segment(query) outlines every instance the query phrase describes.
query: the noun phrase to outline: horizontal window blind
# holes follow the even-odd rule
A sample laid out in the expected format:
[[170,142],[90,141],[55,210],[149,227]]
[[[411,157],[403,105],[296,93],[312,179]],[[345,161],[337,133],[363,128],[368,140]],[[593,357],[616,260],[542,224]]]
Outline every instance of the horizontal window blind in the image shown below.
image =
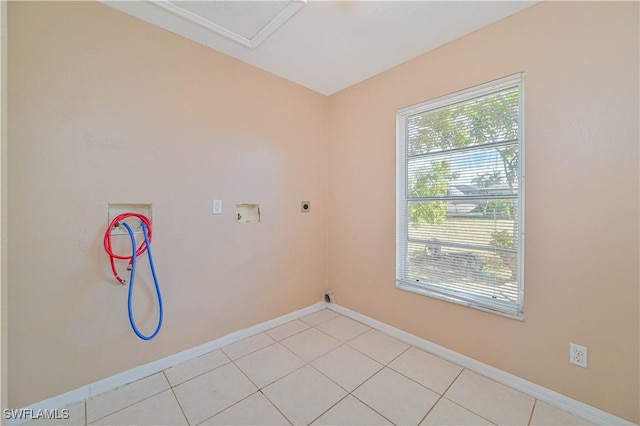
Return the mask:
[[398,140],[396,281],[399,288],[519,318],[523,316],[522,214],[523,94],[523,77],[520,74],[398,111]]

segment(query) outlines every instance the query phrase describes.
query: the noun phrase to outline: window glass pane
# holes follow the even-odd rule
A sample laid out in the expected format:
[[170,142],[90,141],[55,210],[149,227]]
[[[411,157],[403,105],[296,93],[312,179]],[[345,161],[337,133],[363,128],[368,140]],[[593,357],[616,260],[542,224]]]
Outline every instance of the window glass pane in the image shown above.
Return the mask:
[[521,102],[522,76],[517,75],[414,107],[410,107],[399,113],[397,247],[397,287],[515,317],[522,318],[522,268],[520,264],[522,235],[521,200]]
[[490,248],[517,250],[518,220],[517,199],[473,199],[458,201],[431,201],[409,202],[409,212],[410,220],[408,230],[408,241],[419,241],[429,244],[457,246],[478,246],[484,248]]
[[489,94],[452,105],[418,114],[408,117],[406,122],[408,156],[449,149],[514,140],[518,139],[519,97],[519,88],[515,87],[510,89]]
[[518,188],[518,144],[510,144],[505,146],[447,152],[440,152],[424,156],[409,158],[407,163],[408,197],[459,196],[498,195],[517,194]]
[[435,251],[434,246],[426,246],[422,244],[408,243],[408,253],[407,278],[419,284],[439,288],[453,294],[484,298],[506,302],[513,304],[517,302],[518,290],[515,253],[502,253],[490,250],[470,250],[451,248]]

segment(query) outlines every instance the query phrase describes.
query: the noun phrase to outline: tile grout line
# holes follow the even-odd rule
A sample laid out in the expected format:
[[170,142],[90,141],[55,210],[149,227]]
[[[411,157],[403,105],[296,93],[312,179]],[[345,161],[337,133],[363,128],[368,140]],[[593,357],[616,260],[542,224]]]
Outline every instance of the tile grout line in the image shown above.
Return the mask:
[[[298,319],[311,327],[315,327],[319,325],[327,322],[339,316],[346,316],[337,312],[334,311],[327,308],[323,308],[323,309],[300,318]],[[335,314],[335,315],[329,318],[319,322],[316,324],[312,324],[305,321],[304,318],[305,318],[312,315],[319,314],[317,313],[324,311],[322,310],[326,310],[330,312]]]
[[[394,369],[391,364],[412,348],[421,349],[405,342],[398,341],[408,346],[389,361],[384,363],[374,359],[365,353],[349,345],[350,342],[374,329],[365,325],[369,329],[345,341],[341,341],[318,327],[302,321],[308,327],[282,339],[278,340],[269,335],[266,330],[263,333],[274,341],[266,346],[265,346],[243,355],[235,359],[231,359],[222,348],[218,348],[228,359],[224,363],[175,385],[171,384],[166,373],[166,369],[161,371],[173,394],[176,399],[184,417],[189,422],[181,403],[176,394],[174,388],[226,365],[230,363],[242,373],[258,390],[205,419],[200,424],[226,411],[252,396],[259,393],[266,398],[269,402],[289,423],[294,424],[267,395],[262,391],[266,388],[308,365],[338,387],[346,392],[344,396],[325,410],[310,422],[316,421],[349,396],[351,396],[386,420],[391,421],[352,393],[358,389],[386,367],[392,371],[433,392],[433,390],[412,378]],[[351,391],[343,387],[313,365],[312,363],[341,347],[345,347],[351,349],[373,361],[381,367],[367,377],[357,386]],[[298,358],[302,360],[304,364],[281,377],[276,379],[265,385],[261,388],[240,368],[236,362],[245,357],[267,348],[276,344]],[[298,355],[283,344],[281,343],[287,339],[310,329],[315,327],[315,329],[339,342],[339,345],[320,355],[308,361],[299,357]],[[460,371],[421,419],[419,423],[424,421],[442,399],[466,369],[453,363],[452,364],[462,368]],[[135,403],[93,421],[96,421],[123,410],[159,394],[157,393]],[[471,410],[446,398],[450,402],[484,419],[484,418]],[[85,424],[88,424],[88,405],[85,400],[84,404],[85,418]],[[530,424],[532,419],[534,410],[538,400],[534,398],[534,404],[530,414],[528,424]],[[339,314],[317,325],[321,325],[338,317],[342,314]],[[378,330],[382,334],[395,340],[397,339]],[[432,355],[429,351],[424,351]]]
[[[312,327],[325,334],[328,336],[340,341],[343,343],[346,343],[353,340],[358,337],[373,329],[371,327],[358,321],[341,314],[338,315],[328,320],[317,325]],[[330,334],[324,330],[317,327],[320,325],[325,324],[338,318],[342,317],[349,320],[359,324],[367,328],[367,329],[344,341],[343,341],[336,337]]]
[[[494,422],[481,415],[462,405],[450,399],[443,395],[439,398],[438,402],[440,402],[440,400],[444,399],[451,403],[480,418],[486,421],[492,425],[496,425],[498,424]],[[435,405],[431,408],[435,408]]]
[[201,422],[197,423],[197,425],[201,425],[205,422],[235,406],[243,401],[260,392],[259,390],[256,390],[243,398],[237,401],[221,410],[216,412],[210,416],[202,420]]
[[165,372],[165,370],[161,371],[165,376],[170,385],[170,389],[179,407],[186,422],[186,424],[189,424],[189,420],[183,407],[180,401],[175,392],[174,388],[169,381],[167,376]]
[[342,401],[347,398],[350,394],[351,393],[347,393],[346,395],[341,398],[336,402],[329,407],[315,418],[314,418],[306,425],[310,425],[336,406],[337,405]]
[[303,368],[307,365],[310,365],[310,363],[303,359],[285,346],[277,342],[274,344],[278,344],[293,355],[302,361],[304,364],[297,368],[296,368],[282,376],[272,381],[261,387],[254,383],[244,371],[233,361],[232,362],[256,387],[260,391],[282,379]]
[[[171,389],[174,387],[169,380],[167,376],[164,372],[169,368],[192,361],[205,355],[219,350],[228,360],[222,364],[215,367],[216,368],[209,369],[205,371],[179,383],[176,383],[175,386],[181,385],[210,372],[219,368],[229,363],[234,361],[228,354],[221,349],[223,348],[217,348],[196,357],[186,360],[181,363],[164,369],[155,373],[150,374],[146,376],[125,384],[109,390],[104,393],[112,392],[152,376],[159,373],[163,373],[164,376]],[[164,390],[159,392],[142,399],[132,404],[128,405],[110,413],[95,419],[90,423],[93,423],[105,417],[109,416],[132,406],[136,404],[154,396],[164,391]],[[88,406],[87,401],[92,398],[100,395],[94,395],[94,396],[84,399],[85,409],[84,407],[85,417],[84,424],[89,426]],[[239,341],[245,340],[260,334],[264,334],[274,342],[270,344],[279,343],[278,341],[266,333],[267,330],[252,336],[249,336]],[[264,347],[255,350],[247,353],[241,356],[251,355],[250,354],[258,351]],[[303,321],[303,323],[309,327],[314,327],[309,324]],[[277,326],[269,329],[272,330],[281,326]],[[227,347],[239,342],[235,342],[231,344],[224,347]],[[341,314],[336,313],[336,316]],[[237,359],[242,358],[238,357]]]
[[292,425],[294,424],[280,409],[265,393],[261,390],[257,391],[260,392],[269,402],[273,407],[275,407],[278,412]]
[[[285,417],[292,425],[293,423],[277,406],[274,402],[269,399],[267,395],[263,393],[263,389],[302,369],[307,366],[308,366],[347,393],[346,395],[332,405],[309,423],[310,424],[336,405],[350,394],[350,392],[314,366],[312,362],[317,360],[322,357],[346,344],[334,338],[336,341],[340,342],[340,345],[308,361],[304,360],[294,352],[285,346],[281,345],[288,351],[303,361],[305,364],[297,368],[265,386],[259,390]],[[308,328],[316,328],[315,326],[311,326]],[[321,333],[323,331],[318,329]],[[307,329],[302,331],[309,330]]]
[[[425,421],[426,417],[431,413],[436,406],[444,397],[445,394],[462,373],[464,370],[464,368],[461,368],[461,370],[451,382],[443,392],[442,394],[439,394],[439,397],[429,410],[427,412],[418,423],[418,425]],[[403,373],[398,373],[401,374]]]
[[[293,425],[293,423],[289,419],[268,397],[268,396],[263,393],[263,389],[280,380],[286,377],[299,370],[305,366],[310,364],[298,357],[300,359],[305,363],[299,367],[289,372],[283,376],[267,384],[261,388],[235,363],[235,360],[231,360],[229,363],[233,364],[257,389],[249,395],[234,403],[220,411],[207,418],[198,424],[201,424],[227,410],[252,396],[258,393],[262,394],[270,403],[272,405],[277,409],[289,423]],[[266,347],[272,346],[280,343],[276,341],[276,342]],[[290,352],[284,345],[280,345],[286,350]],[[297,357],[296,353],[292,353],[293,355]],[[259,349],[265,349],[267,347]],[[258,352],[256,351],[251,353]],[[246,356],[252,353],[245,355]],[[243,358],[241,357],[236,359]]]
[[309,363],[303,360],[304,364],[297,368],[287,373],[281,377],[271,382],[259,389],[261,391],[272,385],[277,382],[286,377],[309,365]]
[[[231,363],[255,386],[258,391],[262,393],[262,390],[270,386],[276,382],[292,374],[308,365],[312,367],[311,362],[306,361],[299,356],[284,345],[279,342],[276,342],[259,350],[265,349],[271,346],[276,345],[280,346],[304,363],[299,368],[295,368],[284,375],[272,381],[261,387],[250,378],[238,364],[235,363],[236,360],[232,360]],[[251,355],[252,354],[248,354],[244,356]],[[241,357],[237,359],[244,358],[245,357]],[[319,356],[324,356],[323,354]]]
[[[341,346],[347,346],[352,349],[361,354],[371,359],[381,366],[381,367],[363,381],[351,391],[347,391],[348,393],[343,399],[350,395],[354,398],[386,420],[392,425],[396,424],[377,410],[372,407],[364,401],[363,401],[354,394],[355,391],[361,387],[373,377],[379,373],[387,367],[389,363],[390,363],[409,349],[411,345],[386,364],[384,364],[374,359],[345,343]],[[332,379],[325,375],[328,379],[333,381]],[[343,387],[338,384],[338,386]],[[338,404],[336,403],[334,406]]]
[[426,385],[417,381],[417,380],[404,373],[397,370],[390,366],[391,362],[389,364],[385,366],[385,367],[402,376],[423,387],[441,396],[443,396],[445,392],[446,392],[456,379],[457,379],[464,369],[463,367],[459,366],[461,370],[455,377],[443,392],[441,395],[437,390],[433,389]]
[[357,335],[344,341],[340,340],[340,339],[317,327],[312,327],[314,328],[318,331],[331,338],[340,342],[341,344],[346,343],[354,339],[368,331],[369,330],[364,331],[364,332]]
[[[340,388],[346,391],[346,395],[341,398],[325,410],[311,422],[315,421],[350,395],[355,398],[383,418],[389,421],[388,419],[373,408],[356,397],[353,392],[386,367],[393,371],[427,389],[431,390],[430,388],[399,372],[390,367],[390,364],[415,346],[410,345],[397,355],[385,364],[381,363],[347,344],[349,342],[371,330],[371,328],[363,332],[344,342],[337,339],[340,343],[340,345],[318,356],[311,360],[307,361],[303,359],[304,364],[298,368],[271,382],[260,388],[235,362],[261,350],[277,344],[288,352],[299,358],[301,358],[280,342],[286,339],[309,329],[314,328],[326,335],[334,339],[334,337],[315,326],[311,326],[308,328],[278,341],[275,339],[271,344],[244,355],[235,359],[229,359],[229,361],[213,369],[189,379],[181,383],[176,385],[177,386],[230,363],[234,365],[258,390],[252,393],[244,398],[203,420],[204,422],[229,409],[259,392],[266,398],[287,421],[291,422],[285,414],[263,393],[263,389],[291,374],[297,371],[307,365],[311,367]],[[365,379],[352,392],[346,389],[337,383],[321,371],[320,371],[311,363],[331,352],[336,350],[342,346],[346,346],[368,357],[377,363],[382,366]],[[422,422],[438,403],[464,370],[464,367],[456,377],[439,397],[427,413],[421,420]],[[182,407],[173,390],[174,386],[170,385],[173,393],[186,419],[186,416]],[[163,370],[165,377],[168,383],[168,378]],[[227,356],[225,352],[220,348],[221,351]]]
[[394,361],[395,359],[401,355],[412,346],[393,337],[381,332],[378,330],[371,328],[366,332],[361,334],[356,337],[360,337],[367,333],[371,331],[376,331],[402,343],[410,346],[404,350],[390,361],[386,364],[374,358],[357,348],[348,343],[351,342],[356,338],[344,343],[352,349],[380,364],[386,367],[390,363]]
[[[258,351],[266,347],[278,342],[270,336],[265,332],[261,332],[247,338],[221,348],[218,349],[221,350],[232,362],[245,356],[249,355]],[[260,335],[261,334],[263,334],[273,341],[272,343],[266,345],[246,353],[240,356],[233,358],[223,350],[225,349],[223,348],[228,347],[234,345],[243,341]]]
[[534,401],[527,425],[531,425],[531,424],[533,417],[534,412],[538,401],[537,397]]
[[[294,424],[267,395],[262,391],[265,389],[275,383],[285,378],[307,366],[316,369],[311,365],[311,361],[307,361],[302,358],[281,343],[281,342],[289,337],[287,337],[268,346],[267,347],[277,344],[279,345],[302,361],[304,363],[299,367],[291,371],[271,382],[267,384],[262,387],[258,387],[258,385],[252,381],[249,377],[235,362],[235,360],[231,360],[231,362],[234,366],[240,370],[243,375],[257,388],[257,391],[251,394],[250,396],[258,392],[262,394],[277,411],[292,425]],[[208,418],[207,420],[235,405],[240,402],[240,400],[230,406]],[[300,331],[300,333],[314,327],[310,325],[307,329]],[[244,358],[243,357],[252,354],[250,353],[236,359]],[[249,397],[244,397],[241,401],[248,398]],[[258,352],[256,351],[251,353]]]
[[[288,322],[245,338],[244,340],[263,334],[271,341],[267,345],[246,353],[234,359],[230,358],[223,349],[242,341],[231,343],[223,347],[219,347],[196,357],[185,360],[181,364],[188,363],[220,350],[220,354],[225,359],[223,363],[211,368],[207,362],[202,364],[207,370],[174,385],[169,381],[167,371],[172,368],[179,366],[180,364],[170,366],[160,371],[179,406],[184,418],[188,422],[185,411],[177,396],[175,388],[204,375],[231,364],[241,372],[257,390],[221,410],[199,423],[199,425],[222,413],[253,396],[258,392],[268,400],[270,405],[274,407],[288,422],[292,423],[288,418],[263,391],[265,389],[308,365],[321,375],[339,388],[345,390],[347,394],[333,404],[312,421],[316,421],[347,398],[351,396],[387,421],[388,419],[374,408],[358,398],[354,393],[375,376],[386,368],[415,383],[424,388],[433,390],[429,387],[419,382],[412,377],[395,369],[391,365],[413,348],[449,362],[462,369],[449,384],[423,417],[420,422],[424,422],[444,398],[450,403],[493,424],[493,422],[480,415],[473,410],[445,396],[457,381],[467,371],[471,372],[505,387],[510,390],[516,391],[530,397],[533,401],[526,425],[531,426],[538,405],[541,405],[543,401],[530,395],[482,374],[461,366],[445,359],[427,349],[413,345],[408,341],[401,340],[376,328],[371,327],[336,311],[332,311],[335,315],[316,324],[312,325],[299,318],[292,320]],[[382,366],[362,380],[357,380],[358,385],[351,391],[341,385],[317,368],[313,363],[339,349],[344,348],[350,349]],[[255,354],[276,344],[303,362],[303,364],[284,375],[266,384],[261,388],[241,369],[237,363],[244,358]],[[338,346],[334,347],[323,353],[307,361],[285,346],[283,342],[295,336],[311,330],[313,329],[338,342]],[[375,331],[388,338],[408,346],[389,361],[384,363],[373,358],[366,353],[352,346],[357,339],[372,331]],[[363,325],[367,329],[344,341],[333,336],[329,332],[319,328],[342,317]],[[305,328],[278,340],[267,332],[289,324],[294,321],[300,321],[298,327],[304,326]],[[98,422],[136,405],[144,403],[148,399],[158,396],[168,389],[163,389],[146,397],[93,420],[91,424]],[[110,391],[106,391],[96,395],[90,396],[80,401],[83,405],[82,410],[84,414],[84,426],[90,425],[88,418],[88,401],[99,397]],[[128,386],[152,377],[158,373],[151,373],[132,382],[113,388],[111,392],[124,389]],[[365,348],[374,349],[369,352],[376,354],[376,350],[387,345],[374,345],[369,347],[365,345]],[[328,364],[327,371],[331,372],[332,364]],[[315,314],[324,311],[320,310],[306,316]],[[341,357],[336,357],[336,361],[341,361]],[[117,404],[108,404],[107,408]],[[335,327],[328,330],[336,331]],[[337,332],[343,331],[338,327]],[[420,378],[420,373],[415,375]],[[334,375],[340,379],[340,375]],[[385,350],[380,353],[385,354]]]
[[450,399],[445,396],[446,392],[450,389],[458,378],[462,375],[465,370],[470,371],[472,371],[465,368],[463,367],[462,371],[457,376],[448,387],[442,395],[442,397],[446,399],[452,403],[464,409],[485,420],[492,424],[497,424],[493,421],[492,421],[469,408],[464,406],[457,402]]
[[[431,390],[427,387],[404,375],[392,369],[389,365],[414,346],[409,345],[397,355],[385,364],[380,362],[361,352],[355,348],[352,347],[347,343],[353,340],[369,331],[374,330],[366,325],[368,329],[346,341],[341,341],[318,327],[310,324],[308,328],[278,341],[277,340],[272,344],[230,361],[235,366],[257,387],[259,386],[251,380],[241,368],[236,363],[236,361],[257,351],[273,345],[278,344],[286,350],[299,358],[299,356],[281,343],[288,338],[313,328],[327,336],[332,338],[341,343],[340,345],[308,361],[304,360],[304,365],[286,374],[261,388],[258,388],[258,392],[264,395],[275,408],[289,421],[288,417],[278,408],[276,404],[268,398],[268,396],[263,393],[263,389],[308,365],[338,387],[346,392],[346,395],[341,398],[321,413],[309,423],[311,424],[333,408],[350,395],[359,401],[386,420],[393,424],[390,420],[373,408],[353,395],[353,392],[385,368],[388,368],[395,372],[425,388]],[[357,387],[350,391],[336,382],[324,373],[316,368],[312,363],[313,362],[331,352],[336,350],[342,346],[346,346],[365,356],[382,366],[366,378]],[[243,400],[241,400],[221,411],[225,411]],[[337,316],[318,324],[319,325],[327,322],[339,316],[338,314]],[[437,403],[443,397],[440,394]],[[461,371],[456,378],[461,374],[462,370]],[[429,411],[435,406],[435,403]],[[453,383],[454,379],[449,386]],[[428,411],[425,416],[428,415]],[[217,412],[214,416],[218,414]]]
[[[145,401],[162,393],[167,390],[171,389],[184,415],[184,410],[175,393],[174,388],[206,374],[230,363],[232,363],[237,367],[234,361],[222,349],[222,347],[218,347],[200,355],[183,361],[178,364],[172,365],[162,370],[148,374],[135,380],[104,391],[80,400],[74,403],[83,403],[82,411],[84,416],[83,425],[87,426],[107,417],[122,411]],[[105,394],[123,389],[128,386],[146,379],[158,374],[162,373],[168,387],[118,409],[107,413],[89,422],[88,413],[88,401]],[[165,370],[190,362],[216,351],[220,351],[223,356],[227,358],[225,362],[174,385],[169,380]],[[280,342],[294,335],[314,327],[316,327],[304,321],[300,321],[303,317],[290,320],[283,324],[274,327],[225,346],[227,347],[260,334],[265,334],[266,337],[273,341],[268,345],[247,353],[236,359],[249,355],[267,347]],[[294,321],[299,321],[307,327],[295,333],[280,340],[277,340],[265,332],[279,327]],[[325,310],[335,314],[330,318],[317,324],[318,325],[342,315],[326,308],[321,309],[305,316],[305,317],[316,313]],[[290,350],[282,345],[285,350]],[[307,361],[301,360],[307,364]]]
[[259,389],[261,391],[266,388],[286,377],[298,371],[307,366],[308,366],[319,372],[321,374],[326,377],[333,382],[330,378],[325,375],[316,368],[311,363],[316,360],[334,350],[338,348],[331,349],[330,351],[323,354],[309,361],[307,361],[302,358],[289,349],[282,345],[286,350],[290,352],[304,362],[304,364],[297,368],[287,373],[283,376],[271,382]]
[[[325,377],[347,392],[345,396],[337,402],[328,408],[311,422],[315,421],[350,395],[356,399],[388,421],[393,424],[389,419],[370,406],[353,394],[356,390],[381,371],[387,368],[424,388],[437,394],[438,398],[418,423],[419,424],[424,420],[442,398],[448,389],[452,386],[455,381],[463,372],[464,368],[459,366],[461,370],[446,388],[442,394],[439,393],[408,376],[394,369],[389,365],[415,346],[400,341],[400,342],[409,345],[387,363],[383,363],[373,358],[367,354],[348,344],[350,342],[370,331],[376,330],[364,324],[368,329],[345,341],[341,341],[341,345],[318,357],[308,362],[308,364]],[[342,346],[346,346],[365,356],[382,366],[364,380],[351,391],[347,390],[324,373],[311,364],[314,361],[331,352],[336,350]],[[316,326],[311,326],[324,334],[337,340],[335,337]],[[323,324],[338,317],[336,316],[317,325]],[[398,340],[391,336],[387,335],[386,333],[380,332],[384,335],[393,339]],[[360,322],[353,320],[361,324]]]
[[[164,371],[162,371],[163,376],[165,379],[169,387],[146,397],[126,406],[114,411],[95,419],[89,423],[88,420],[88,415],[86,419],[86,424],[89,425],[94,423],[104,418],[140,403],[158,395],[163,392],[171,388],[171,384],[166,380],[166,376],[164,375]],[[155,374],[145,377],[113,390],[109,392],[119,389],[125,388],[125,387],[137,382],[145,379],[154,375],[158,374],[160,373],[155,373]],[[86,414],[88,414],[88,407],[86,407]],[[85,401],[85,406],[87,405]]]
[[[180,386],[186,383],[213,371],[228,364],[233,362],[232,360],[228,359],[228,361],[213,368],[207,370],[201,373],[196,374],[196,375],[174,385],[167,379],[167,380],[172,388],[175,387]],[[165,369],[161,371],[164,373]]]
[[[292,424],[293,423],[277,406],[274,402],[270,400],[266,394],[264,394],[263,389],[305,367],[308,366],[344,391],[346,392],[346,394],[311,421],[309,424],[311,424],[351,394],[351,392],[336,382],[313,365],[312,362],[345,345],[348,341],[352,340],[368,331],[366,330],[350,339],[345,342],[343,342],[320,329],[316,326],[327,322],[344,315],[338,314],[337,315],[316,325],[309,324],[300,319],[303,323],[309,326],[309,327],[283,339],[275,342],[286,350],[303,361],[305,364],[290,372],[259,389],[258,392],[262,393],[277,410]],[[302,358],[283,344],[281,342],[287,339],[310,329],[314,329],[339,342],[338,346],[327,351],[308,361]],[[366,379],[362,382],[364,383],[384,368],[384,365],[376,361],[379,364],[383,366]],[[233,360],[234,365],[246,375],[239,366],[237,366]],[[371,329],[368,325],[367,328]],[[376,413],[378,412],[372,409]]]
[[[306,323],[302,321],[301,322],[308,327],[304,328],[306,329],[300,330],[292,334],[279,339],[275,338],[275,337],[270,335],[268,332],[282,326],[275,327],[264,332],[268,335],[278,343],[289,338],[301,333],[313,327]],[[282,325],[285,325],[289,323],[286,323]]]
[[94,419],[92,422],[88,423],[88,418],[87,421],[87,425],[95,424],[95,422],[122,411],[147,400],[160,394],[161,393],[166,391],[170,389],[171,388],[168,388],[147,397],[136,402],[121,408],[117,410],[98,418]]
[[[313,328],[334,339],[340,343],[339,347],[345,344],[334,337],[329,335],[316,327],[300,319],[299,320],[308,327],[303,330],[301,330],[291,335],[278,340],[268,334],[268,330],[266,330],[253,336],[248,337],[247,339],[264,333],[266,337],[273,340],[273,342],[236,358],[231,358],[231,356],[225,352],[223,347],[217,349],[229,359],[225,363],[190,378],[174,385],[169,382],[168,378],[164,372],[165,370],[162,371],[174,395],[178,401],[180,407],[188,422],[188,419],[173,389],[174,387],[179,386],[228,364],[232,364],[257,388],[256,392],[260,392],[262,394],[268,399],[268,398],[261,390],[299,370],[305,366],[308,365],[313,368],[325,377],[333,382],[333,381],[321,372],[320,372],[310,363],[336,349],[337,347],[330,350],[309,361],[303,359],[280,342],[310,329]],[[271,382],[260,388],[237,364],[236,361],[276,344],[278,345],[299,359],[304,362],[304,364]],[[255,392],[207,418],[203,422],[215,416],[239,403],[255,393]],[[318,324],[318,325],[343,315],[337,314],[329,319]],[[275,406],[278,411],[289,421],[289,420],[271,400],[268,401]],[[269,330],[274,330],[276,327]],[[213,351],[207,353],[216,352],[215,351]],[[336,383],[342,389],[342,387]],[[192,359],[197,359],[198,357]]]
[[[258,385],[258,384],[253,381],[244,371],[242,368],[235,363],[235,360],[232,360],[231,362],[235,368],[237,368],[255,387],[258,392],[261,388]],[[268,346],[261,349],[264,349],[274,345],[270,345]]]
[[[336,349],[344,344],[344,343],[332,337],[333,339],[339,343],[338,346],[332,348],[327,351],[320,354],[320,355],[316,356],[308,361],[301,356],[296,353],[291,349],[289,349],[286,345],[282,344],[283,347],[306,363],[306,364],[310,364],[314,361],[322,357]],[[310,328],[314,328],[316,327],[312,327]],[[319,331],[321,330],[316,330]]]
[[[308,364],[308,365],[323,376],[336,385],[341,389],[348,393],[347,394],[347,395],[351,393],[348,389],[345,388],[330,377],[323,372],[318,369],[317,367],[312,364],[312,360]],[[331,352],[332,352],[345,345],[341,343],[341,345],[322,355],[314,359],[313,361],[315,361]],[[366,379],[364,380],[366,381],[374,375],[381,370],[377,370],[376,373],[373,374]]]
[[[385,363],[383,368],[388,368],[393,371],[397,373],[419,385],[439,395],[439,397],[435,404],[434,404],[421,421],[421,423],[443,397],[453,384],[460,376],[464,372],[465,368],[449,361],[448,362],[461,368],[460,372],[444,391],[441,395],[436,391],[418,382],[413,378],[395,370],[395,369],[389,365],[392,363],[410,349],[415,348],[423,351],[439,358],[441,358],[435,355],[428,351],[425,351],[410,344],[400,341],[403,343],[408,344],[408,348],[407,348],[386,364]],[[488,421],[493,424],[496,424],[472,410],[466,407],[452,401],[447,398],[447,400],[474,414],[475,415]],[[395,337],[389,335],[379,330],[375,330],[389,337],[395,339]],[[530,416],[529,421],[531,421],[533,414],[533,408]],[[380,370],[373,375],[378,374],[381,370]],[[352,348],[359,352],[357,348]],[[535,401],[538,400],[534,400],[534,408],[535,406]],[[363,382],[358,388],[364,384]],[[363,353],[365,356],[369,355]],[[364,334],[363,332],[360,336]],[[371,328],[372,330],[376,329]],[[374,360],[378,362],[380,361]]]
[[[350,395],[358,401],[360,402],[368,408],[375,412],[375,413],[379,415],[386,420],[392,425],[396,424],[388,418],[377,410],[372,407],[352,393],[348,394]],[[358,387],[359,388],[362,384]]]
[[[357,397],[353,392],[385,368],[385,365],[375,360],[374,361],[382,366],[362,381],[362,382],[351,391],[345,388],[310,363],[343,346],[351,348],[346,342],[342,342],[341,345],[322,355],[309,362],[308,365],[316,370],[322,375],[347,393],[347,394],[329,407],[309,423],[308,425],[310,425],[321,417],[349,396],[351,396],[382,417],[393,425],[394,423],[386,417]],[[354,347],[353,349],[360,353]]]
[[[547,403],[553,407],[579,419],[597,424],[603,424],[603,418],[607,419],[605,424],[630,424],[626,420],[558,393],[496,368],[473,359],[397,328],[337,304],[333,307],[328,305],[330,309],[352,319],[361,318],[367,320],[366,324],[372,324],[372,328],[388,336],[403,336],[397,339],[432,355],[461,366],[458,362],[468,366],[464,368],[470,372],[476,374],[503,386],[511,390],[522,394],[534,400],[534,406],[539,405],[535,402]],[[447,398],[451,402],[484,419],[473,411]],[[390,330],[391,334],[381,330]]]
[[[227,410],[245,400],[258,392],[262,394],[262,388],[259,387],[235,362],[235,361],[244,357],[252,354],[261,350],[279,343],[280,342],[274,341],[274,343],[247,354],[240,357],[235,360],[231,360],[227,363],[208,371],[207,373],[221,367],[228,364],[232,364],[236,369],[240,371],[243,376],[247,378],[250,382],[256,389],[256,390],[243,398],[237,401],[221,410],[206,418],[197,424],[201,424],[210,419]],[[288,375],[298,370],[296,369],[286,374]],[[197,376],[196,377],[203,376],[206,372]],[[265,387],[275,382],[275,381],[265,385]],[[193,378],[183,382],[185,383],[193,379]],[[276,380],[276,381],[281,379],[282,377]],[[274,404],[269,400],[274,406]],[[288,418],[284,417],[288,420]]]
[[396,356],[384,365],[386,366],[384,367],[392,368],[388,366],[401,356],[411,348],[412,348],[412,345],[407,345],[409,346]]
[[268,398],[268,396],[263,393],[262,390],[257,391],[262,395],[263,395],[266,400],[284,417],[286,421],[287,421],[292,425],[294,424],[280,409],[275,403]]

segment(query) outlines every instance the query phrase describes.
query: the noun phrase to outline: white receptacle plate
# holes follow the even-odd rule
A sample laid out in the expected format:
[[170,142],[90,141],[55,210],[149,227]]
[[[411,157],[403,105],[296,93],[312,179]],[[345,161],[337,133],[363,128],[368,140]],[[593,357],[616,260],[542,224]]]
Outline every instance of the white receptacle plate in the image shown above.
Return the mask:
[[[114,218],[120,214],[129,212],[141,214],[147,216],[151,222],[152,220],[152,203],[114,203],[112,204],[108,204],[108,221],[107,226],[111,223]],[[139,218],[133,217],[125,220],[125,221],[133,230],[135,234],[141,234],[142,230]],[[127,234],[127,230],[123,227],[119,227],[112,230],[112,235]]]

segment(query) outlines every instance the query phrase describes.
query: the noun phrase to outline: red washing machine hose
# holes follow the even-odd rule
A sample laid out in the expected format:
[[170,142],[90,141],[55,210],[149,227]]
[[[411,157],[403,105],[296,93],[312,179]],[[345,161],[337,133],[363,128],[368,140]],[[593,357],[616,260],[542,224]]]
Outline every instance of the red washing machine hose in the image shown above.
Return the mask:
[[[145,223],[148,230],[148,240],[151,244],[152,236],[152,226],[149,218],[144,215],[136,213],[122,213],[114,218],[107,229],[104,235],[104,248],[110,258],[110,263],[114,276],[121,284],[125,284],[125,280],[120,277],[115,266],[115,259],[122,260],[129,260],[128,268],[132,267],[131,266],[133,256],[131,255],[126,256],[115,254],[112,249],[111,237],[113,229],[118,226],[121,222],[130,217],[136,217]],[[136,251],[136,256],[140,256],[148,249],[144,239]]]

